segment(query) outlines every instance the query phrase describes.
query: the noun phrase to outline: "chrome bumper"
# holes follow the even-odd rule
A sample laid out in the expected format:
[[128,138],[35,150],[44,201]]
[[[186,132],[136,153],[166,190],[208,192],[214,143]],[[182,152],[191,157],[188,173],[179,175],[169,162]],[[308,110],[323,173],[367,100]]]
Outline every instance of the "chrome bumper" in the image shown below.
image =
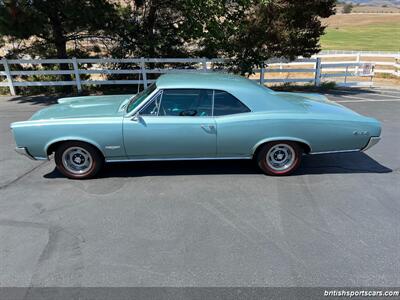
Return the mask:
[[362,149],[360,150],[365,151],[369,149],[378,143],[381,139],[380,137],[370,137],[368,144]]
[[25,147],[16,147],[15,150],[16,152],[29,158],[33,160],[37,160],[32,156],[31,156]]

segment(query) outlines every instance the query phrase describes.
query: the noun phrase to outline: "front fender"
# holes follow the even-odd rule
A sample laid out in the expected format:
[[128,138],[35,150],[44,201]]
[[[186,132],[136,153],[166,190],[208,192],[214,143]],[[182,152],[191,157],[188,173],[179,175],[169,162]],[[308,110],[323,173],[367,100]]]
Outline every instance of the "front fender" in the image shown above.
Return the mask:
[[101,152],[104,157],[105,155],[105,154],[101,146],[96,142],[90,139],[80,137],[76,136],[69,136],[65,137],[61,137],[54,139],[50,140],[45,146],[43,150],[45,154],[49,153],[47,152],[50,146],[56,143],[60,142],[71,141],[75,141],[84,142],[90,144],[95,147]]
[[122,117],[116,117],[88,118],[61,119],[57,119],[30,121],[12,124],[14,136],[19,147],[26,147],[32,156],[37,157],[46,157],[49,148],[53,143],[71,140],[79,141],[89,143],[98,149],[106,157],[116,157],[125,156],[125,149],[123,145],[122,132]]

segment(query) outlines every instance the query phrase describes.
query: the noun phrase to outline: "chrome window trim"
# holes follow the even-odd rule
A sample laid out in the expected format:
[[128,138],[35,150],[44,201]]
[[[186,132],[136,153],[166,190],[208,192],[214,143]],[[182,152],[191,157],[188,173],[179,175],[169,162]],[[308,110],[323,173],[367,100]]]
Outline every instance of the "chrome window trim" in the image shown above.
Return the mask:
[[130,113],[126,113],[124,117],[127,118],[134,116],[140,109],[150,101],[153,97],[154,96],[160,91],[162,90],[157,87],[156,88],[156,89],[140,104],[133,110]]
[[[213,89],[197,88],[165,88],[159,90],[161,94],[163,94],[165,90],[206,90],[213,91],[212,101],[211,106],[212,104],[211,111],[211,115],[209,116],[181,116],[169,115],[165,115],[159,116],[159,110],[157,115],[141,115],[143,117],[184,117],[188,118],[199,117],[204,118],[209,117],[207,118],[213,117],[213,115],[214,91]],[[141,110],[143,110],[154,101],[155,97],[159,96],[157,95],[159,94],[155,95],[154,96],[154,100],[153,98],[148,100],[148,103],[145,107],[144,105],[140,111],[137,112],[140,114]],[[162,102],[162,97],[161,100]]]
[[184,118],[214,118],[211,116],[177,116],[169,115],[165,116],[151,115],[141,115],[139,114],[141,118],[156,118],[154,117],[161,118],[177,118],[175,117]]
[[[179,89],[183,90],[187,89],[206,90],[212,90],[212,103],[211,116],[205,116],[207,117],[218,118],[235,115],[252,113],[253,111],[245,104],[239,99],[230,93],[224,90],[205,88],[171,88],[172,89]],[[214,117],[215,95],[215,91],[219,91],[227,93],[233,97],[249,110],[249,111],[245,112],[230,114],[215,116]],[[156,84],[156,89],[139,105],[134,110],[129,113],[126,114],[125,117],[128,118],[133,116],[138,113],[140,114],[140,110],[145,109],[145,106],[149,105],[150,103],[156,95],[160,92],[162,93],[165,89],[166,90],[170,88],[163,88],[163,89],[157,87],[157,85]],[[162,116],[165,117],[177,117],[175,116]],[[161,117],[157,115],[158,116],[151,116],[154,117]],[[194,116],[197,117],[201,117],[199,116]],[[149,116],[148,114],[147,117]]]
[[211,111],[211,116],[213,119],[214,115],[214,105],[215,93],[215,89],[212,89],[212,101],[211,106],[212,104]]
[[159,108],[161,107],[158,107],[157,115],[141,115],[141,112],[154,102],[159,95],[161,95],[160,104],[161,102],[163,93],[163,89],[160,89],[158,93],[157,93],[148,100],[145,105],[141,106],[140,111],[139,109],[137,113],[143,117],[159,117]]

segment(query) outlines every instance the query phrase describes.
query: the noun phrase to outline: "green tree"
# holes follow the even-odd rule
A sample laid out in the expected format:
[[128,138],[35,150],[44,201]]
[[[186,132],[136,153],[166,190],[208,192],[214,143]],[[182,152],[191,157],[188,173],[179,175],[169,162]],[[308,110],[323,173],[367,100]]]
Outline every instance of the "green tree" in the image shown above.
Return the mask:
[[353,6],[351,3],[345,3],[342,9],[342,13],[344,14],[348,14],[352,12]]
[[240,73],[250,72],[254,65],[262,65],[265,60],[272,57],[280,57],[293,58],[299,55],[309,56],[319,51],[319,38],[324,31],[320,19],[334,14],[335,0],[312,0],[306,1],[284,0],[201,0],[137,0],[128,2],[123,11],[123,21],[115,34],[117,41],[112,52],[118,56],[144,56],[151,57],[194,56],[221,57],[230,59],[232,68]]
[[300,55],[307,57],[320,51],[319,38],[324,32],[324,26],[322,26],[320,18],[327,18],[335,12],[335,0],[322,1],[318,0],[301,1],[289,0],[253,0],[246,3],[238,3],[233,11],[228,7],[229,15],[225,18],[214,18],[207,32],[212,33],[203,40],[204,52],[210,51],[210,55],[220,56],[233,59],[235,69],[243,73],[250,72],[253,65],[262,66],[264,61],[270,58],[277,57],[292,59]]
[[[17,57],[28,54],[32,57],[65,59],[71,54],[75,56],[86,56],[88,52],[95,49],[86,48],[81,45],[81,41],[87,40],[91,38],[97,38],[109,30],[118,19],[117,7],[106,0],[87,0],[83,1],[77,0],[2,0],[0,3],[0,36],[9,44],[16,41],[18,46],[8,51],[7,56],[13,57]],[[59,68],[64,70],[69,69],[70,65],[60,63]],[[71,75],[62,75],[63,80],[67,81],[71,80]],[[71,91],[69,86],[60,88],[60,89],[67,92]],[[68,47],[69,42],[74,47]],[[16,66],[18,69],[22,66]]]
[[111,55],[120,57],[129,56],[162,57],[168,57],[189,55],[190,51],[184,44],[196,36],[196,32],[188,27],[188,17],[186,16],[195,5],[186,0],[136,0],[132,1],[125,1],[125,5],[121,8],[122,21],[116,29],[114,37],[117,42],[111,45]]
[[110,28],[112,23],[116,17],[116,6],[105,0],[88,0],[84,1],[78,0],[4,0],[0,2],[0,35],[16,39],[31,39],[29,45],[21,50],[26,52],[35,49],[41,49],[42,56],[50,56],[60,58],[67,58],[67,42],[76,42],[101,35],[106,30]]
[[21,53],[38,53],[40,57],[50,57],[67,58],[68,42],[74,42],[78,51],[85,52],[79,41],[94,37],[96,45],[102,44],[104,53],[117,57],[173,57],[196,56],[221,57],[229,59],[234,70],[244,73],[251,71],[253,67],[262,65],[265,60],[272,57],[294,58],[299,55],[309,56],[319,51],[319,38],[324,31],[320,18],[325,18],[334,13],[335,0],[311,0],[307,1],[287,0],[122,0],[118,1],[106,0],[0,0],[0,35],[26,40],[30,39],[26,47],[18,47]]

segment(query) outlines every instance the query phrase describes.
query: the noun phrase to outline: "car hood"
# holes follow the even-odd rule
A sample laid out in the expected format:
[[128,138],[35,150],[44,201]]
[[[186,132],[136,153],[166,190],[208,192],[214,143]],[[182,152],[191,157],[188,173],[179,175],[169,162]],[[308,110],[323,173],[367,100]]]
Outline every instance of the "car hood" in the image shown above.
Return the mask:
[[56,104],[38,111],[32,116],[30,120],[56,119],[71,118],[101,117],[107,117],[123,115],[125,106],[132,96],[133,95],[110,95],[106,96],[90,96],[78,97],[62,98],[58,100],[58,104]]
[[335,102],[331,101],[326,97],[320,94],[312,93],[301,93],[279,92],[273,93],[279,98],[280,106],[280,110],[293,111],[293,112],[327,114],[347,116],[351,116],[353,117],[358,116],[362,117],[359,114]]

